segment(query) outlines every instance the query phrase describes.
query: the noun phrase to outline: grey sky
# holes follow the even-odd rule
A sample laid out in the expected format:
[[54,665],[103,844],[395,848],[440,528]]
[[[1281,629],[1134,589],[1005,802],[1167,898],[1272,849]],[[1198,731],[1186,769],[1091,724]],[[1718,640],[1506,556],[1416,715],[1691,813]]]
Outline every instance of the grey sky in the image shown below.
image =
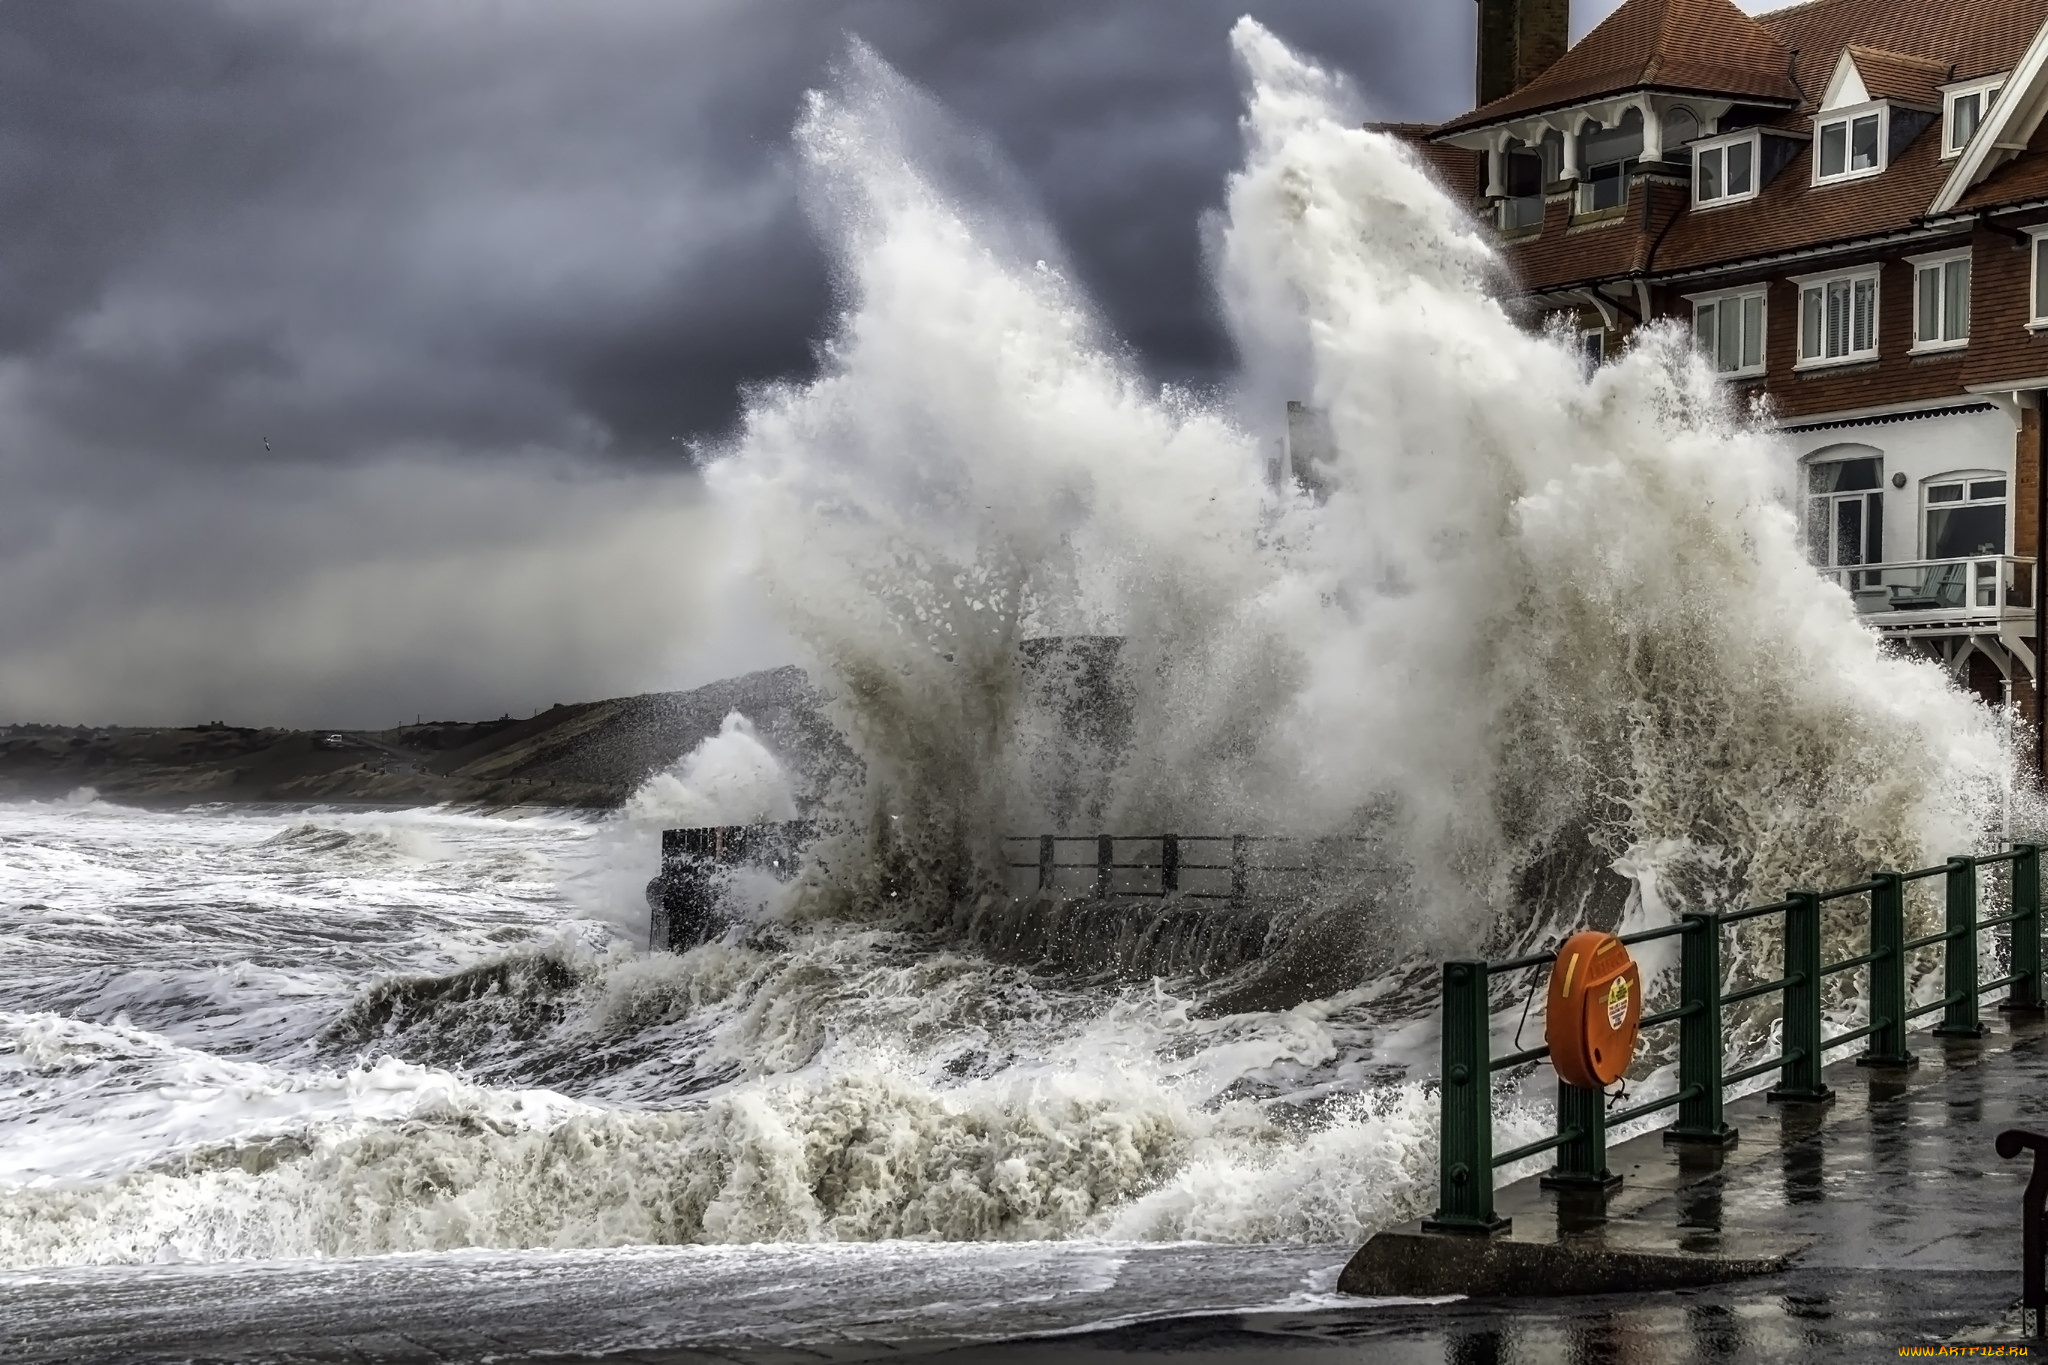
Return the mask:
[[1383,118],[1443,118],[1470,103],[1472,0],[374,0],[346,6],[295,0],[16,0],[0,6],[0,650],[0,721],[232,720],[348,724],[545,705],[561,697],[682,684],[771,655],[771,643],[701,610],[705,527],[684,456],[689,442],[728,426],[742,384],[804,371],[831,304],[825,265],[797,205],[787,142],[800,100],[854,33],[997,144],[1034,190],[1110,321],[1158,377],[1203,382],[1229,365],[1201,273],[1198,220],[1236,156],[1237,93],[1224,34],[1247,9],[1296,46],[1350,73]]

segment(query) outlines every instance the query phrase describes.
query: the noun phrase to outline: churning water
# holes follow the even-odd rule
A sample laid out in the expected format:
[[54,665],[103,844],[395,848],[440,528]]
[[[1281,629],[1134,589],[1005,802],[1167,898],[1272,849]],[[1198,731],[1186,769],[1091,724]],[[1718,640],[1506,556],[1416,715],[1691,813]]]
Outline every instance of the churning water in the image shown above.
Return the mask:
[[[1589,377],[1563,340],[1525,332],[1498,302],[1497,264],[1473,226],[1396,141],[1361,129],[1342,88],[1246,20],[1233,34],[1246,76],[1245,156],[1210,232],[1220,301],[1244,357],[1239,391],[1215,396],[1149,388],[1060,266],[1057,248],[987,155],[863,49],[805,110],[795,135],[845,296],[816,381],[762,391],[712,473],[765,599],[803,641],[859,766],[817,797],[831,831],[795,886],[758,886],[738,927],[683,956],[640,952],[653,832],[664,820],[749,820],[794,809],[774,759],[739,721],[615,817],[126,812],[93,801],[0,809],[0,1266],[247,1260],[423,1251],[922,1240],[1348,1244],[1426,1203],[1434,1162],[1429,964],[1443,949],[1535,944],[1585,915],[1646,925],[1687,907],[1931,860],[1981,841],[2002,817],[2011,766],[2004,725],[1923,666],[1885,655],[1797,546],[1785,452],[1663,331]],[[999,888],[1002,833],[1071,828],[1351,837],[1370,850],[1370,874],[1272,908],[1251,952],[1209,975],[1146,954],[1145,908],[1122,907],[1114,952],[1061,952]],[[1087,740],[1023,681],[1022,640],[1120,636],[1116,741]],[[1315,495],[1268,481],[1266,420],[1288,396],[1310,400],[1329,428]]]

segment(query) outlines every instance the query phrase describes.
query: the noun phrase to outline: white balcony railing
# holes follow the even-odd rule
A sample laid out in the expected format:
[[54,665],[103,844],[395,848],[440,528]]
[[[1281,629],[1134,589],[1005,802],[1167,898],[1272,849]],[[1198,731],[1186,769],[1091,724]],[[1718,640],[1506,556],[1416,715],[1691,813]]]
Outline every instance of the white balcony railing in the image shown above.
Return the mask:
[[1982,620],[1999,618],[2009,612],[2031,612],[2034,600],[2034,560],[2011,556],[1983,556],[1964,559],[1916,561],[1826,569],[1820,571],[1850,593],[1858,612],[1876,626],[1929,624],[1944,620]]
[[1580,180],[1576,193],[1576,214],[1585,215],[1619,208],[1627,202],[1628,184],[1626,177],[1620,174],[1610,174]]
[[1540,194],[1508,197],[1500,201],[1501,225],[1504,230],[1513,230],[1539,226],[1544,222],[1545,198]]

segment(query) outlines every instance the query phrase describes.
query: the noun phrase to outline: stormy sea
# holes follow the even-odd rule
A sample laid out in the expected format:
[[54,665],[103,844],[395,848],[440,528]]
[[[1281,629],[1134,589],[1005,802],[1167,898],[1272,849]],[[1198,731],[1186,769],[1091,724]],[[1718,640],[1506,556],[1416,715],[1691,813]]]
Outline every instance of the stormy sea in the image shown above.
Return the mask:
[[[1244,157],[1207,229],[1218,298],[1244,362],[1230,394],[1148,385],[987,149],[857,45],[796,127],[815,222],[835,251],[843,302],[812,381],[762,389],[704,475],[738,544],[734,566],[802,648],[844,750],[828,764],[773,752],[742,715],[615,811],[124,808],[93,796],[0,806],[0,1358],[233,1358],[244,1337],[290,1358],[435,1358],[697,1346],[810,1353],[1014,1337],[1225,1309],[1319,1312],[1357,1242],[1434,1202],[1437,965],[1446,954],[1525,952],[1582,923],[1646,928],[1688,910],[1930,861],[1998,837],[2015,822],[2013,729],[1927,665],[1885,654],[1799,547],[1788,457],[1753,414],[1732,411],[1684,336],[1653,330],[1603,369],[1504,311],[1484,239],[1400,142],[1365,128],[1344,87],[1247,20],[1234,33],[1246,91]],[[1246,898],[1067,896],[1018,877],[1014,839],[1165,831],[1346,849]],[[662,828],[806,818],[817,831],[795,878],[738,878],[716,933],[680,952],[650,952],[645,898]],[[1319,426],[1279,478],[1269,417],[1293,399]],[[1047,670],[1044,642],[1114,640],[1113,667]],[[1503,1135],[1548,1130],[1546,1085],[1502,1098]],[[1638,1063],[1642,1093],[1671,1085],[1668,1054]],[[1496,1026],[1512,1037],[1524,1000],[1502,996]],[[1768,1042],[1760,1015],[1735,1046]]]

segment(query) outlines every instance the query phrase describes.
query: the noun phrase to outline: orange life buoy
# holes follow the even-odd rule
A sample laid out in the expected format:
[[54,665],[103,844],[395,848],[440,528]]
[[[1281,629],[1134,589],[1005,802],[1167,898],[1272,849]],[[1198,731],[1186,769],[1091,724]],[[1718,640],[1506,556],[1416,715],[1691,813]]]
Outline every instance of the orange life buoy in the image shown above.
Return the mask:
[[1640,970],[1625,946],[1613,934],[1588,929],[1570,936],[1558,951],[1549,986],[1545,1033],[1553,1066],[1562,1081],[1587,1089],[1601,1089],[1624,1076],[1635,1051],[1642,1000]]

